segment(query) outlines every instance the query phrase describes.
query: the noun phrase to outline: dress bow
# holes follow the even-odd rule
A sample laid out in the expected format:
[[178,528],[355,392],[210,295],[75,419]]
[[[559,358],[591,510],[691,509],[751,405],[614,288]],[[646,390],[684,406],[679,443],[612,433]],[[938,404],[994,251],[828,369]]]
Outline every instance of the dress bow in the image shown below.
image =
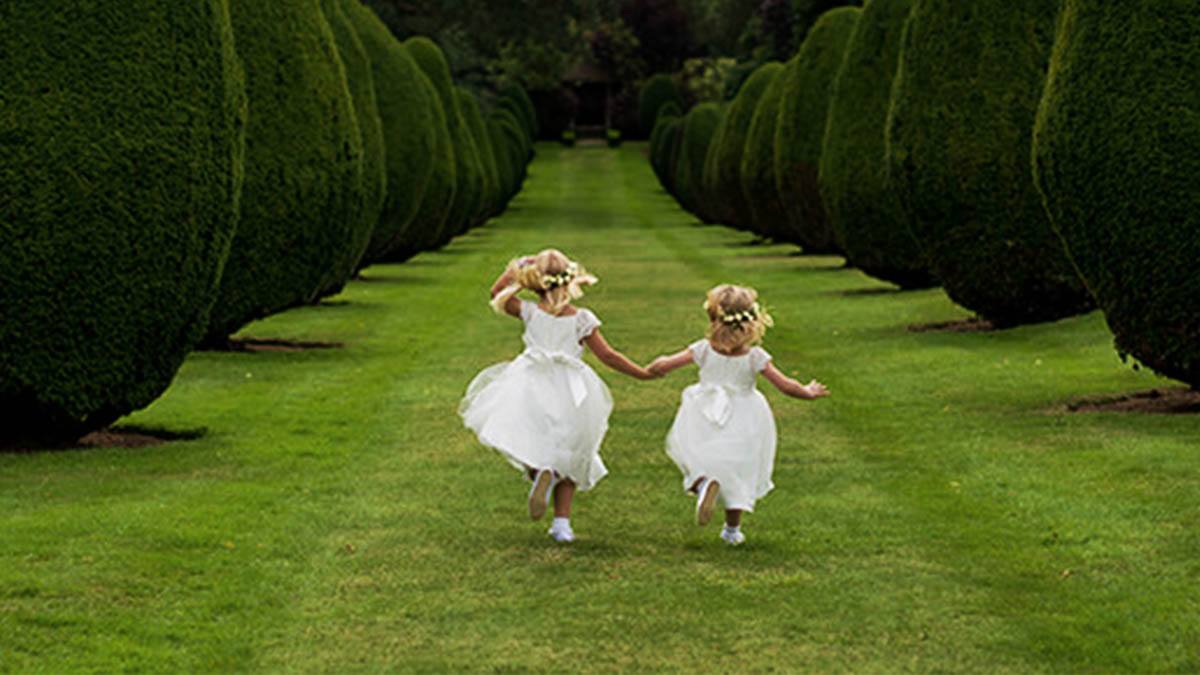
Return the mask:
[[534,349],[528,349],[522,354],[537,365],[544,366],[555,364],[567,366],[566,374],[574,405],[578,408],[586,398],[587,390],[583,371],[587,366],[583,361],[576,357],[560,351],[550,351]]
[[727,385],[703,384],[698,391],[699,402],[702,414],[710,421],[719,427],[723,427],[728,421],[732,412],[731,387]]

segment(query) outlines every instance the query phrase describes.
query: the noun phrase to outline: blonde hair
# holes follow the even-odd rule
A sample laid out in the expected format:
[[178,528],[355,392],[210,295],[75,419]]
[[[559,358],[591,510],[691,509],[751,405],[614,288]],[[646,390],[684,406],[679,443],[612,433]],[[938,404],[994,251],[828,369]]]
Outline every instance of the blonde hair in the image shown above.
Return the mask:
[[577,262],[570,259],[558,249],[545,249],[535,255],[515,259],[509,263],[508,270],[515,283],[496,296],[492,306],[499,308],[514,294],[524,288],[535,292],[551,313],[557,313],[574,299],[583,296],[582,286],[598,283],[598,279],[589,273]]
[[718,351],[733,353],[760,342],[768,327],[774,326],[773,318],[757,301],[758,295],[755,289],[725,284],[713,288],[708,292],[704,306],[711,322],[705,336]]

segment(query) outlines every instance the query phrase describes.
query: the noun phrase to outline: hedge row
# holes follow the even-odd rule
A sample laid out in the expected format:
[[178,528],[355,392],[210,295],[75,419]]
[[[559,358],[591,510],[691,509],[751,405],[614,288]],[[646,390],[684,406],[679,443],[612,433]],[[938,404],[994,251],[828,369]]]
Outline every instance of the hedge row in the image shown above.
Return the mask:
[[[908,289],[942,284],[951,299],[1001,327],[1060,319],[1101,307],[1114,334],[1117,350],[1162,373],[1200,387],[1200,277],[1194,267],[1200,251],[1200,60],[1200,18],[1184,0],[1095,3],[1078,0],[1049,3],[1032,0],[872,0],[863,10],[841,9],[824,14],[797,53],[765,89],[742,90],[711,137],[702,190],[690,179],[695,151],[685,132],[685,164],[673,165],[665,143],[651,147],[657,173],[683,206],[704,220],[744,228],[816,251],[841,248],[851,266]],[[820,241],[823,221],[832,229],[833,247]]]
[[521,121],[485,121],[475,96],[453,86],[439,48],[425,39],[399,43],[360,0],[174,0],[127,0],[102,12],[80,13],[66,0],[15,4],[0,24],[0,43],[5,45],[6,83],[0,93],[0,307],[0,404],[9,412],[0,443],[70,440],[150,403],[166,389],[187,353],[201,343],[220,345],[250,321],[336,292],[365,263],[411,256],[499,213],[521,186],[536,124],[523,92],[505,88],[491,105],[499,116],[510,107],[524,115]]

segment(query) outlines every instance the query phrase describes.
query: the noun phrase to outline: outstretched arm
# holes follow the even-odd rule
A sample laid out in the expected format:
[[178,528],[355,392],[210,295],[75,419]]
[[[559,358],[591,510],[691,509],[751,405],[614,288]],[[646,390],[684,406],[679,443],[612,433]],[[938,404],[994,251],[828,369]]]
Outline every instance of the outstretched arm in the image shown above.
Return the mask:
[[629,375],[638,379],[647,380],[652,379],[656,376],[634,363],[621,353],[610,346],[602,336],[599,329],[596,329],[582,341],[590,349],[601,362],[616,371]]
[[647,370],[652,374],[656,376],[661,376],[671,371],[693,362],[693,356],[690,349],[686,349],[674,354],[661,356],[657,358],[647,366]]
[[761,374],[782,393],[795,398],[806,399],[813,399],[828,396],[829,392],[825,386],[814,379],[806,385],[802,385],[796,380],[784,374],[776,368],[773,363],[768,363]]

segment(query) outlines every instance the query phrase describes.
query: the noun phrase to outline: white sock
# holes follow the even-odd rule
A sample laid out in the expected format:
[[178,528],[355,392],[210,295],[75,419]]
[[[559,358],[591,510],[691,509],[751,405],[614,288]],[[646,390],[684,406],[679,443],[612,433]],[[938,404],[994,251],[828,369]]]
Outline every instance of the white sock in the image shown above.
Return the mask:
[[736,526],[729,526],[727,523],[724,527],[724,530],[729,533],[734,533],[740,531],[740,525]]
[[552,528],[557,529],[564,527],[570,528],[569,518],[563,517],[554,517],[552,523]]

